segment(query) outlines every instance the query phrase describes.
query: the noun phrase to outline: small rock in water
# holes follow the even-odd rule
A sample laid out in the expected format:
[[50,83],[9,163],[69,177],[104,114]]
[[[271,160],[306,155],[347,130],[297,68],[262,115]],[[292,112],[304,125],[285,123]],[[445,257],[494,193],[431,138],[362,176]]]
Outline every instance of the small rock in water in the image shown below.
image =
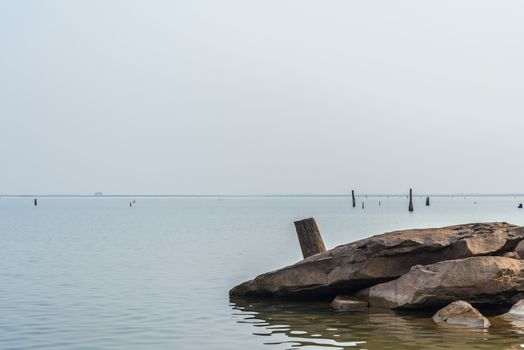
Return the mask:
[[433,316],[433,320],[437,323],[446,323],[456,325],[462,325],[467,327],[480,328],[489,328],[491,324],[487,318],[482,315],[479,311],[470,304],[464,301],[458,300],[441,309]]
[[368,308],[368,303],[359,299],[352,297],[347,296],[339,295],[332,301],[331,306],[333,308],[340,311],[345,311],[362,310]]
[[505,314],[502,316],[509,317],[513,317],[524,318],[524,299],[522,299],[515,304],[514,304],[510,310]]

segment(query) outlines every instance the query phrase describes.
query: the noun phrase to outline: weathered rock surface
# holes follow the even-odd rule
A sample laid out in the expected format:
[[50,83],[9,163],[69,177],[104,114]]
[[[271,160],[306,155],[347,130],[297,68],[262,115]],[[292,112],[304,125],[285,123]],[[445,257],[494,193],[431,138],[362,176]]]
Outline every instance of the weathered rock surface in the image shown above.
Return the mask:
[[364,310],[368,308],[368,302],[353,297],[347,296],[339,295],[332,301],[331,306],[333,308],[340,311],[347,311]]
[[443,305],[452,301],[459,299],[472,303],[505,304],[509,302],[513,296],[524,290],[524,261],[515,259],[497,256],[482,256],[463,259],[445,261],[425,266],[419,265],[415,266],[407,273],[395,280],[385,283],[379,284],[360,292],[361,296],[367,296],[371,306],[376,307],[399,308],[411,308]]
[[524,241],[520,241],[516,247],[515,246],[514,252],[518,254],[522,260],[524,257]]
[[452,303],[441,309],[433,316],[433,320],[437,323],[444,323],[456,325],[460,325],[477,328],[489,328],[491,324],[488,319],[481,314],[477,309],[467,302],[460,300]]
[[230,296],[264,296],[297,297],[321,296],[332,297],[338,294],[346,294],[397,278],[407,272],[415,265],[427,265],[446,260],[486,255],[500,255],[514,250],[519,242],[524,239],[524,228],[501,222],[458,225],[440,228],[406,230],[391,232],[339,246],[331,250],[314,255],[295,264],[257,277],[233,288],[230,292]]
[[504,257],[506,257],[516,259],[521,259],[518,253],[514,252],[507,252],[502,255]]

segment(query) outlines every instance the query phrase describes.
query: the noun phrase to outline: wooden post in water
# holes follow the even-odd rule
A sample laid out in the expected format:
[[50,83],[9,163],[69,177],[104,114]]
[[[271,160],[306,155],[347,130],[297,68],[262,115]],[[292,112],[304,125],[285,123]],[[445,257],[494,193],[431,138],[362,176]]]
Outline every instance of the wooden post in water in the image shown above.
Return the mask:
[[352,202],[354,208],[356,205],[354,190],[352,190]]
[[430,206],[430,202],[429,195],[426,199],[426,206]]
[[310,256],[326,251],[325,245],[324,244],[320,233],[314,218],[309,218],[302,220],[294,222],[297,233],[302,252],[304,259]]
[[37,200],[38,199],[34,198],[34,206],[37,206]]
[[409,194],[409,206],[408,208],[409,212],[413,212],[414,208],[413,210],[412,192],[412,190],[410,187]]

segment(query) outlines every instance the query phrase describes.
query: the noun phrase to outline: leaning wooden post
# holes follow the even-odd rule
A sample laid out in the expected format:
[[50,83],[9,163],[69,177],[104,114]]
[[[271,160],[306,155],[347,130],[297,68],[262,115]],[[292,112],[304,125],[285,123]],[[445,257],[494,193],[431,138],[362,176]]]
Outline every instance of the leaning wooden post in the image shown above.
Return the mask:
[[430,202],[429,195],[426,199],[426,206],[430,206]]
[[310,256],[326,251],[321,235],[317,226],[314,218],[308,218],[303,220],[298,221],[294,222],[297,233],[302,252],[304,259]]
[[412,190],[410,187],[409,194],[409,206],[408,208],[409,212],[413,212],[414,208],[413,210],[412,192]]
[[356,205],[354,190],[352,190],[352,202],[354,208]]

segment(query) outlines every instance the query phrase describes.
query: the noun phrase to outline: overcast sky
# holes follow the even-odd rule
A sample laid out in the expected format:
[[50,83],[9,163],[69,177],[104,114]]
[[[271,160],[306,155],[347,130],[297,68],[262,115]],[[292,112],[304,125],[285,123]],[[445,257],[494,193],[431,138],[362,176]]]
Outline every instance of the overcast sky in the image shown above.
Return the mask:
[[70,193],[195,194],[344,193],[355,187],[360,193],[403,193],[411,186],[420,193],[491,193],[524,192],[524,1],[324,1],[288,0],[94,1],[5,1],[0,1],[0,193]]

